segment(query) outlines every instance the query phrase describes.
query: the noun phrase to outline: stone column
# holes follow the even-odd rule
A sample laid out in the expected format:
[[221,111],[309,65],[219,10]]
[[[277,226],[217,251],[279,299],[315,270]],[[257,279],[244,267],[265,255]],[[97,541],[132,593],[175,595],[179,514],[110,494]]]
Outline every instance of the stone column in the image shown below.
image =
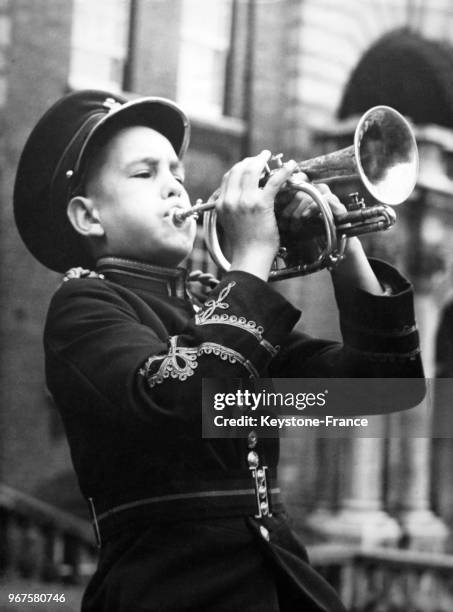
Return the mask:
[[430,498],[431,486],[431,459],[432,441],[429,436],[431,412],[425,403],[400,415],[400,430],[403,435],[394,446],[392,454],[395,473],[393,473],[395,504],[396,510],[402,529],[405,542],[409,548],[427,551],[442,552],[445,548],[449,532],[443,521],[434,514],[431,508]]
[[[410,239],[407,250],[407,265],[409,276],[415,287],[415,308],[426,377],[434,376],[434,341],[437,319],[437,305],[432,293],[432,280],[441,268],[440,263],[441,251],[435,250],[445,237],[438,221],[436,226],[431,211],[437,206],[449,206],[453,192],[453,181],[445,174],[442,159],[443,140],[448,136],[451,143],[451,133],[447,134],[442,129],[426,128],[418,134],[420,161],[420,175],[411,212],[406,218],[406,222]],[[443,522],[431,510],[432,406],[432,398],[429,392],[426,398],[418,407],[400,413],[398,427],[393,428],[392,435],[400,437],[399,444],[394,444],[392,461],[394,468],[390,472],[390,482],[395,481],[393,496],[395,509],[401,524],[405,541],[409,548],[433,551],[444,551],[448,536],[448,530]],[[395,425],[397,415],[393,415]]]
[[309,517],[308,522],[309,526],[317,532],[332,539],[363,546],[396,545],[401,535],[398,523],[383,510],[382,496],[384,465],[384,451],[385,447],[383,438],[361,438],[357,437],[347,442],[349,447],[343,462],[343,472],[340,482],[342,488],[339,512],[335,513],[326,509],[324,504]]

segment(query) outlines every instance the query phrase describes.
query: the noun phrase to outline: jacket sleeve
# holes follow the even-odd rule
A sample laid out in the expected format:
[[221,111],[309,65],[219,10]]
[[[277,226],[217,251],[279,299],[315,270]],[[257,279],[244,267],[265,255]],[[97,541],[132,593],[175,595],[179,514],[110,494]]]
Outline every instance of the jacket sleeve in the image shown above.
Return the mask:
[[437,378],[453,378],[453,301],[450,299],[442,310],[436,334],[435,349],[435,374]]
[[200,418],[202,377],[238,378],[264,375],[270,362],[285,342],[300,314],[288,301],[259,279],[244,272],[230,272],[210,295],[202,310],[188,320],[181,334],[170,335],[158,317],[151,323],[143,324],[134,306],[106,282],[99,279],[76,279],[63,284],[51,303],[45,333],[46,362],[48,386],[58,403],[71,403],[70,396],[86,398],[116,418],[130,419],[131,410],[141,419],[152,420],[158,418],[182,420]]
[[[379,260],[370,260],[376,276],[386,290],[384,295],[376,296],[359,289],[352,289],[348,292],[336,290],[343,344],[313,338],[305,334],[294,332],[285,347],[273,361],[270,368],[270,377],[336,378],[401,379],[387,386],[384,381],[373,383],[373,389],[377,389],[376,408],[370,398],[369,406],[363,407],[363,413],[381,412],[381,407],[386,406],[389,411],[404,409],[417,405],[425,395],[424,375],[420,352],[418,331],[415,320],[412,288],[409,282],[391,266]],[[348,386],[353,394],[354,385]],[[361,389],[356,386],[359,395]]]

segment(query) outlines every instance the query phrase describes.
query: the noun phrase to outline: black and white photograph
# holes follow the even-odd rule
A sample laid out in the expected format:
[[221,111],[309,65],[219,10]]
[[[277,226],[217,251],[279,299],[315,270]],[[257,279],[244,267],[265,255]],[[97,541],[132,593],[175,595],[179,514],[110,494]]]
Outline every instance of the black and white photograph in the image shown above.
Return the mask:
[[453,276],[453,4],[445,0],[0,0],[0,612],[453,612]]

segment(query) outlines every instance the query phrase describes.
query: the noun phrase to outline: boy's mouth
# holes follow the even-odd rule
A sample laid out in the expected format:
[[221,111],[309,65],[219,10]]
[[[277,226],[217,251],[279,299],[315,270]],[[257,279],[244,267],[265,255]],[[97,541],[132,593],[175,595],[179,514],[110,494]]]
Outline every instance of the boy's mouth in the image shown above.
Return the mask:
[[165,217],[168,217],[171,223],[177,228],[183,227],[187,223],[190,221],[191,217],[185,217],[181,214],[187,212],[184,207],[178,205],[171,208],[165,215]]

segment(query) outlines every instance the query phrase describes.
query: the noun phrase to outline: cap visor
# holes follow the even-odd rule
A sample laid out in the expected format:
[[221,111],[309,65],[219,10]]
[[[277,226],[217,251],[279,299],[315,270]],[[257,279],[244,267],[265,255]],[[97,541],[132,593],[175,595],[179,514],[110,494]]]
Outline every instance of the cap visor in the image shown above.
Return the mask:
[[113,106],[111,111],[98,121],[96,125],[88,135],[80,152],[74,169],[76,173],[80,170],[88,150],[106,130],[120,129],[132,125],[141,125],[152,128],[167,138],[181,159],[185,153],[189,144],[190,134],[190,123],[184,112],[173,102],[164,98],[154,97],[136,99],[121,105]]

